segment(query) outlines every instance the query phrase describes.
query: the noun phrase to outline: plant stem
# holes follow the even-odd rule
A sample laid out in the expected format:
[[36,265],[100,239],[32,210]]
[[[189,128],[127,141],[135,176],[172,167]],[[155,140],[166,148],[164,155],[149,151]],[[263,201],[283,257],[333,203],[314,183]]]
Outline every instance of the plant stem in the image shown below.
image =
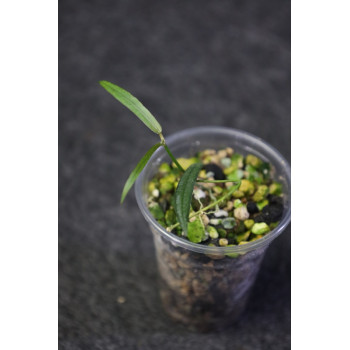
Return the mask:
[[[215,206],[233,194],[239,187],[241,183],[241,181],[237,182],[236,181],[236,185],[232,186],[228,193],[218,199],[212,203],[207,206],[196,212],[191,214],[189,217],[189,219],[193,217],[197,216],[204,213],[207,210]],[[179,223],[177,223],[167,228],[167,231],[171,232],[175,227],[179,226]],[[234,181],[229,181],[232,182]]]
[[167,152],[168,154],[175,164],[180,171],[185,172],[185,171],[175,158],[166,144],[165,140],[161,132],[159,135],[159,136],[161,140],[161,143]]
[[211,180],[197,179],[196,182],[201,183],[220,183],[233,182],[233,183],[238,181],[228,180]]
[[176,159],[172,154],[170,150],[166,144],[163,145],[168,154],[171,158],[177,167],[180,171],[185,172],[185,171],[181,165],[180,165]]

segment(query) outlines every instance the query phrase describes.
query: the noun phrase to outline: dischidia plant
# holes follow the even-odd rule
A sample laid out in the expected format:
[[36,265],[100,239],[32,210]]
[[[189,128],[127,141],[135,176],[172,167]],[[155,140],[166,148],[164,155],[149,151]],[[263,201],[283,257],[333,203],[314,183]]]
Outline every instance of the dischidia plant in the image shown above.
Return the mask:
[[[103,80],[99,84],[115,98],[132,112],[153,132],[159,136],[160,141],[149,149],[139,162],[128,178],[124,186],[121,197],[122,204],[127,194],[132,187],[134,183],[153,154],[160,146],[164,148],[182,175],[176,188],[174,206],[175,211],[178,222],[166,228],[169,232],[179,225],[185,234],[191,241],[200,243],[200,237],[192,236],[188,236],[188,224],[189,220],[203,214],[210,209],[215,207],[221,202],[228,198],[240,187],[241,181],[233,181],[229,179],[225,180],[212,180],[202,179],[198,177],[200,171],[203,167],[203,163],[199,162],[191,165],[185,170],[174,156],[168,146],[162,133],[162,126],[144,105],[135,97],[127,91],[120,87],[110,82]],[[232,183],[227,193],[208,205],[195,212],[190,215],[191,203],[193,190],[196,183]]]
[[283,213],[283,202],[282,185],[274,181],[270,175],[270,164],[251,154],[244,156],[234,152],[232,148],[228,147],[224,150],[204,150],[191,159],[175,158],[168,146],[162,133],[162,127],[153,115],[144,107],[140,101],[119,86],[106,81],[100,81],[101,86],[131,111],[153,132],[159,136],[160,141],[149,149],[134,169],[125,183],[121,198],[121,204],[139,175],[155,151],[163,146],[172,161],[171,165],[164,163],[159,167],[158,172],[149,184],[148,207],[155,219],[170,232],[185,237],[193,243],[202,243],[217,246],[241,245],[260,238],[278,225]]

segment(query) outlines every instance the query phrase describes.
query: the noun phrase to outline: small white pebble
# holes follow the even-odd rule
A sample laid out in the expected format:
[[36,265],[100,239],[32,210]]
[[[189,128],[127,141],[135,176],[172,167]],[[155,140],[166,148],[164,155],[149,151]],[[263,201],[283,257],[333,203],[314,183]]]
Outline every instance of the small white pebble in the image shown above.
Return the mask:
[[225,229],[232,229],[235,225],[235,219],[231,217],[229,217],[222,220],[222,225],[223,225]]
[[221,160],[221,164],[226,168],[230,167],[231,163],[232,163],[230,158],[224,157],[226,158],[222,158]]
[[159,190],[158,189],[154,189],[152,192],[152,196],[155,197],[159,197]]
[[234,212],[234,217],[240,220],[247,220],[249,217],[249,213],[245,205],[235,209]]
[[195,188],[197,189],[193,189],[195,190],[193,191],[195,199],[199,200],[199,199],[203,198],[207,197],[206,196],[205,192],[198,188]]
[[205,214],[204,213],[201,217],[203,223],[206,227],[209,223],[209,219],[207,215]]
[[210,224],[215,225],[219,225],[220,224],[222,220],[218,219],[210,219]]
[[224,210],[216,210],[218,211],[214,212],[214,216],[217,217],[221,217],[225,216],[226,217],[228,216],[228,212]]

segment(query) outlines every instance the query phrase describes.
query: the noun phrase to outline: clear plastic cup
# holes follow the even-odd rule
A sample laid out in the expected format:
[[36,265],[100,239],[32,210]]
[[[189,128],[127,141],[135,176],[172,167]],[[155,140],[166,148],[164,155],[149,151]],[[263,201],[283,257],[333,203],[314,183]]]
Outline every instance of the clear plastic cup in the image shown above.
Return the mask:
[[262,259],[268,246],[277,236],[281,234],[289,223],[291,214],[290,203],[290,167],[288,163],[277,150],[259,138],[243,131],[221,127],[199,127],[178,132],[166,138],[167,144],[176,157],[189,157],[195,155],[198,151],[210,148],[217,150],[228,147],[233,147],[234,151],[244,155],[253,154],[272,165],[272,177],[283,185],[284,212],[279,224],[276,228],[260,239],[243,245],[226,247],[214,247],[197,244],[168,232],[154,219],[147,207],[147,185],[156,172],[161,163],[171,161],[163,148],[159,148],[153,155],[136,182],[135,190],[137,202],[153,234],[160,278],[160,294],[165,311],[175,319],[186,325],[190,328],[205,331],[214,328],[218,329],[226,327],[236,321],[242,313],[249,297],[249,293],[258,273]]

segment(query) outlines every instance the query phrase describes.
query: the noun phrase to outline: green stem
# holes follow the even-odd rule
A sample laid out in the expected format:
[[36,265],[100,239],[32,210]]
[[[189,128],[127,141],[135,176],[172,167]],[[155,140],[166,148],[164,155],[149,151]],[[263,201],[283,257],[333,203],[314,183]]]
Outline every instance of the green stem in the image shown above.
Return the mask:
[[[190,215],[189,218],[190,219],[194,217],[204,213],[207,210],[215,206],[224,200],[229,197],[240,187],[241,181],[240,181],[236,183],[236,185],[231,187],[228,193],[218,199],[212,203],[198,211]],[[179,226],[179,223],[177,223],[167,228],[167,231],[171,232],[175,227]]]
[[235,182],[237,181],[229,180],[211,180],[197,179],[196,182],[201,183],[224,183],[231,182]]
[[180,171],[185,172],[185,171],[182,167],[178,162],[171,152],[167,145],[166,146],[165,140],[162,134],[162,133],[159,134],[161,141],[161,143],[165,149],[172,160]]

